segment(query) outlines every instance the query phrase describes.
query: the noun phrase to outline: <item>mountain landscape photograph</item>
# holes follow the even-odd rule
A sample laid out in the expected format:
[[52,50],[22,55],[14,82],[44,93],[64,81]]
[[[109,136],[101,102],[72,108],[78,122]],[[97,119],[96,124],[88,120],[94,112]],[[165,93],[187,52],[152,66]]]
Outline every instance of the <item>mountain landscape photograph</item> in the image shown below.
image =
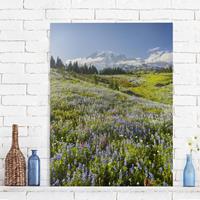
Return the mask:
[[172,114],[173,90],[172,23],[65,23],[57,24],[51,24],[50,37],[51,46],[50,69],[50,75],[51,93],[50,97],[51,113],[50,121],[51,125],[50,149],[51,155],[51,186],[172,186],[173,149],[172,145],[173,125]]

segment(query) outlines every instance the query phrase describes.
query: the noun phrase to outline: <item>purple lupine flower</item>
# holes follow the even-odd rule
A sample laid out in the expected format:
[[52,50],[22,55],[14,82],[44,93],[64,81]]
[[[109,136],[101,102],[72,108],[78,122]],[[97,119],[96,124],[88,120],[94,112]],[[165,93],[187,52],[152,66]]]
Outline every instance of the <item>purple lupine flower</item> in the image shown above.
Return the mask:
[[141,163],[137,163],[137,166],[139,170],[142,170],[142,168],[140,164]]
[[121,170],[120,169],[119,176],[119,180],[120,178],[121,180],[123,175]]
[[130,170],[131,173],[133,173],[134,169],[134,164],[132,164]]
[[91,185],[94,186],[95,186],[95,175],[92,175]]
[[150,172],[148,174],[150,179],[154,179],[154,175]]
[[56,156],[56,160],[61,160],[62,158],[62,154],[57,154]]
[[127,166],[127,161],[125,157],[124,162],[124,166]]
[[161,173],[163,172],[163,168],[161,166],[159,169],[160,174]]
[[164,186],[168,186],[168,185],[164,180],[163,185]]
[[82,173],[82,179],[84,183],[87,179],[87,173],[85,172]]

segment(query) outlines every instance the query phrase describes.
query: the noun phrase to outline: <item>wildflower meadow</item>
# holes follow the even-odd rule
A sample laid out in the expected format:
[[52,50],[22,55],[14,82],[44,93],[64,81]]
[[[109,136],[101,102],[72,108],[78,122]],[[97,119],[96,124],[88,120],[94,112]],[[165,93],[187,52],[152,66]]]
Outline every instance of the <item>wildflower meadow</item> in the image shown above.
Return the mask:
[[51,185],[56,186],[144,186],[144,180],[149,180],[151,186],[172,186],[172,72],[165,72],[153,70],[145,71],[139,71],[126,74],[80,74],[62,69],[51,68],[51,96],[50,100],[51,106]]

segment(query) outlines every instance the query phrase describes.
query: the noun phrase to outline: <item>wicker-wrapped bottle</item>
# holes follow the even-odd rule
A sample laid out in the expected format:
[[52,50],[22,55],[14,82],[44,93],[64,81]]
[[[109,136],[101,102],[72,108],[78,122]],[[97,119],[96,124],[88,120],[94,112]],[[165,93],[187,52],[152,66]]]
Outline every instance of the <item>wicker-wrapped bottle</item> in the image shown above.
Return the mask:
[[18,139],[18,125],[14,124],[13,123],[12,130],[12,145],[10,150],[6,157],[5,162],[5,185],[8,186],[25,186],[26,184],[26,164],[25,159],[22,153],[19,148]]

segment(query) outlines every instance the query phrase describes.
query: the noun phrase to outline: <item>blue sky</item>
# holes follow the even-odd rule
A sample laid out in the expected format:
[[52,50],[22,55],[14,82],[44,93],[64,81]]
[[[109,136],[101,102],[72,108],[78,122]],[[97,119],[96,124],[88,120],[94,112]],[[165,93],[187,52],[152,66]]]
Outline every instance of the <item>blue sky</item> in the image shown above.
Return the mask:
[[62,23],[56,24],[51,24],[50,41],[50,48],[51,54],[56,58],[58,55],[64,61],[68,59],[73,59],[79,57],[85,57],[95,52],[106,51],[113,51],[113,52],[126,55],[129,58],[145,58],[151,53],[150,49],[157,50],[162,50],[172,52],[172,23]]

